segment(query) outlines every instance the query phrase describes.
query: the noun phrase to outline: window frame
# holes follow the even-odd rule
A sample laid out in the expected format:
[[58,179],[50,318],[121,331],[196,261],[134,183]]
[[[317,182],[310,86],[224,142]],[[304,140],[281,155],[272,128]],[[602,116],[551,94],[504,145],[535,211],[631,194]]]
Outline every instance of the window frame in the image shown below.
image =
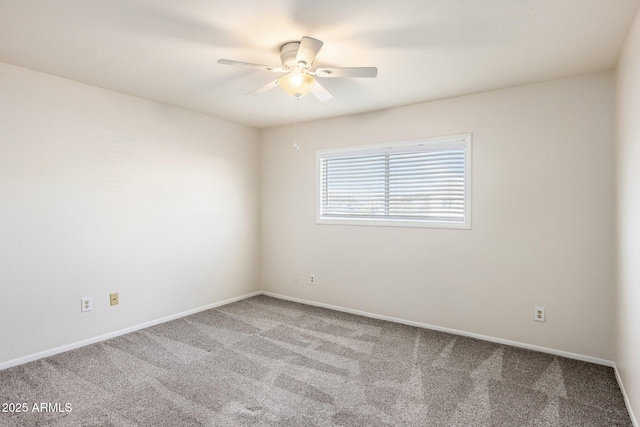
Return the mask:
[[[471,229],[472,145],[472,133],[466,133],[447,136],[432,137],[412,140],[355,146],[322,149],[316,150],[316,224],[325,225],[355,225],[397,227],[439,228],[452,229]],[[420,147],[419,151],[424,151],[451,148],[452,146],[464,148],[464,222],[451,222],[439,220],[415,220],[409,219],[375,218],[321,217],[322,197],[322,177],[321,162],[322,158],[362,154],[378,154],[399,151],[403,151],[408,147]]]

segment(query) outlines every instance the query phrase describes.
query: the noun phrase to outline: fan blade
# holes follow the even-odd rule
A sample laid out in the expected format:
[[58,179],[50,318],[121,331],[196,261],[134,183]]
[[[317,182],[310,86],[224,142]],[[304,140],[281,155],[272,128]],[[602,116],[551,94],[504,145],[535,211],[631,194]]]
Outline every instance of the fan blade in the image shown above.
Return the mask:
[[264,70],[274,72],[285,72],[288,71],[281,68],[282,67],[277,67],[258,64],[243,62],[225,59],[219,59],[217,62],[220,64],[227,65],[247,67],[251,68]]
[[326,77],[344,77],[367,78],[373,78],[377,76],[377,67],[333,67],[331,68],[319,68],[315,70],[314,74],[319,77],[325,78]]
[[302,37],[295,60],[296,64],[300,64],[303,68],[307,68],[311,66],[316,56],[323,45],[322,41],[309,37]]
[[274,88],[278,86],[279,79],[277,79],[252,91],[247,93],[246,95],[257,95],[264,92]]
[[316,80],[314,84],[311,89],[311,92],[318,100],[322,102],[327,101],[333,98],[333,95],[329,92]]

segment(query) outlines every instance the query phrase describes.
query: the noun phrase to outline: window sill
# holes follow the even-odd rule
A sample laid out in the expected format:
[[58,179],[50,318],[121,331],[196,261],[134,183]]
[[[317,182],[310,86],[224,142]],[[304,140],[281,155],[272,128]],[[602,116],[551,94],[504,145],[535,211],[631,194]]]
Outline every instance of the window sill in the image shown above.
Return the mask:
[[385,220],[379,219],[363,219],[341,218],[316,218],[316,224],[321,225],[341,225],[364,226],[400,227],[427,228],[458,229],[464,229],[471,230],[471,225],[469,221],[463,223],[455,222],[417,221],[407,220],[395,220],[389,219]]

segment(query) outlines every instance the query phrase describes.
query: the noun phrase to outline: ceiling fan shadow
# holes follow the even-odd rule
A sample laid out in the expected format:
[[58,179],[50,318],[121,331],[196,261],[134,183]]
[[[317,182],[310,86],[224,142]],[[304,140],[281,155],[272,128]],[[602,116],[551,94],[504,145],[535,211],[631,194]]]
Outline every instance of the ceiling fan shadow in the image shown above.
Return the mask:
[[107,22],[112,26],[124,31],[152,36],[154,38],[179,40],[213,47],[231,48],[245,46],[246,41],[233,32],[229,31],[218,25],[212,20],[207,20],[203,17],[189,15],[184,7],[169,7],[156,3],[146,3],[118,0],[112,2],[117,4],[112,10],[117,11],[115,16]]

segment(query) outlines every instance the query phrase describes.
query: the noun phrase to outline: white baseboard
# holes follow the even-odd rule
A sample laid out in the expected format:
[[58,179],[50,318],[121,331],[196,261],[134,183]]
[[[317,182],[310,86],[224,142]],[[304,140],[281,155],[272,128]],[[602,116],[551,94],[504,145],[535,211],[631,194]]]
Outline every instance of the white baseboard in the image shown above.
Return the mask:
[[[264,295],[276,298],[363,316],[387,321],[444,332],[527,349],[556,355],[578,360],[607,366],[615,368],[614,362],[607,360],[539,346],[448,328],[371,313],[347,308],[264,291],[258,291],[172,315],[95,337],[58,347],[4,362],[0,363],[0,370],[19,365],[102,341],[190,315],[213,308],[228,304],[244,299],[259,295]],[[616,375],[622,391],[624,389],[616,369]]]
[[620,388],[631,420],[634,427],[639,427],[638,422],[632,410],[629,398],[625,391],[624,384],[620,375],[617,367],[614,362],[614,369],[617,382]]
[[75,349],[106,340],[153,326],[190,315],[213,308],[232,303],[241,300],[262,294],[259,290],[252,293],[247,294],[225,300],[179,313],[143,323],[120,330],[106,334],[69,344],[40,352],[15,359],[0,363],[0,370],[23,364],[60,353]]
[[610,367],[615,367],[614,362],[607,360],[579,354],[509,340],[443,327],[412,321],[366,312],[298,298],[292,297],[270,292],[262,291],[263,295],[294,302],[326,308],[334,310],[397,323],[449,333],[507,345],[560,356],[572,359],[593,363]]

